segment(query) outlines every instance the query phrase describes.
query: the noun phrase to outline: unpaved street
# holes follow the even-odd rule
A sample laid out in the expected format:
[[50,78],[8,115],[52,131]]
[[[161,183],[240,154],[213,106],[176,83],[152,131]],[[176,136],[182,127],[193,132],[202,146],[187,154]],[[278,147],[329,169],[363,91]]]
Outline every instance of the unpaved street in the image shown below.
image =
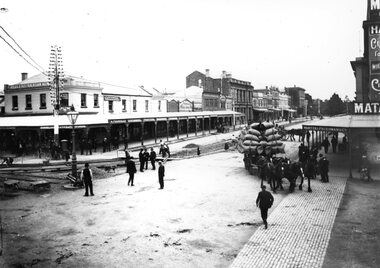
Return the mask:
[[[214,267],[227,267],[261,222],[259,211],[255,206],[255,199],[259,190],[259,180],[244,169],[241,155],[235,151],[230,151],[186,160],[166,162],[165,190],[158,190],[157,171],[150,170],[136,174],[134,187],[127,187],[127,175],[119,175],[112,178],[95,181],[95,197],[83,197],[83,190],[67,191],[61,190],[54,193],[37,195],[29,194],[14,199],[2,201],[5,242],[3,255],[8,265],[34,265],[33,267]],[[276,194],[274,208],[282,198],[282,194]]]

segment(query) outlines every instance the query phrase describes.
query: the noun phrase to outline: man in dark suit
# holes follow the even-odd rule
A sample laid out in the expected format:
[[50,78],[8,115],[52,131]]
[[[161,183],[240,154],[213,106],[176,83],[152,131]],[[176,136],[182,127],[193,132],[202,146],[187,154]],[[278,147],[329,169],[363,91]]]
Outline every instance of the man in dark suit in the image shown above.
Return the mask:
[[136,167],[134,162],[131,158],[127,158],[126,167],[126,172],[129,174],[128,187],[131,183],[131,186],[134,186],[134,175],[136,172]]
[[165,167],[163,165],[162,161],[159,161],[158,175],[159,179],[160,188],[158,189],[163,189],[164,187],[164,181],[165,171]]
[[140,172],[143,172],[144,170],[144,162],[145,164],[144,158],[144,154],[143,149],[140,149],[139,156],[140,168]]
[[321,157],[318,163],[319,165],[319,169],[321,177],[321,181],[324,182],[329,182],[329,178],[328,174],[329,170],[329,162],[326,157],[321,154],[320,153],[320,157]]
[[265,229],[269,228],[268,227],[267,219],[268,215],[268,209],[272,206],[274,199],[271,193],[267,191],[266,192],[266,187],[267,186],[263,185],[261,186],[262,190],[263,191],[259,192],[256,202],[257,207],[259,207],[261,211],[261,216],[265,225]]
[[156,153],[153,148],[152,146],[150,154],[150,159],[153,171],[154,169],[155,171],[155,169]]
[[147,171],[148,167],[148,164],[150,156],[150,155],[146,148],[145,147],[143,155],[144,161],[144,167]]

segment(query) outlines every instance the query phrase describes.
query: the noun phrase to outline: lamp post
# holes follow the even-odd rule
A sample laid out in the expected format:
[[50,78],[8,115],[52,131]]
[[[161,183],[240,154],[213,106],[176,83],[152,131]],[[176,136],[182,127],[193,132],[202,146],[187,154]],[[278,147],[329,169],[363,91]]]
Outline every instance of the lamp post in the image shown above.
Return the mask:
[[75,111],[74,107],[72,105],[71,108],[70,112],[67,113],[68,118],[72,126],[72,176],[76,178],[77,178],[77,163],[75,145],[75,124],[79,115],[79,113]]

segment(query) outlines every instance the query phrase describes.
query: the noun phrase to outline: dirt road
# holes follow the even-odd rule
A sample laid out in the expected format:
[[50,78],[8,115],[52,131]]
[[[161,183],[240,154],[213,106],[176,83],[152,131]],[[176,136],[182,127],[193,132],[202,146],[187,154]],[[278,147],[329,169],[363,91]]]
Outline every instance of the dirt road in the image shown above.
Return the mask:
[[[259,190],[259,180],[251,175],[243,168],[242,155],[232,151],[185,160],[166,163],[165,190],[158,190],[157,171],[149,170],[142,173],[137,172],[134,187],[127,187],[127,176],[123,174],[107,179],[95,181],[95,197],[83,197],[83,191],[58,191],[43,195],[28,194],[11,200],[1,201],[5,236],[3,259],[7,265],[21,265],[37,267],[218,267],[227,267],[261,222],[259,211],[254,205],[255,199]],[[282,200],[282,195],[278,193],[275,197],[276,204]]]

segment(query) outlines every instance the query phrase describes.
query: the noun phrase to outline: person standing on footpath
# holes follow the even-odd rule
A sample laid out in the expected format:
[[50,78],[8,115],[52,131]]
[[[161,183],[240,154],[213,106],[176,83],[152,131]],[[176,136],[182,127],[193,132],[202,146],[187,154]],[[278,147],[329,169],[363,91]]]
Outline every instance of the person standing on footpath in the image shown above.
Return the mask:
[[267,219],[268,215],[268,210],[272,205],[274,201],[274,197],[273,196],[270,192],[266,191],[266,187],[267,186],[263,185],[261,186],[262,190],[263,191],[259,192],[256,202],[257,207],[259,207],[261,212],[261,216],[265,225],[265,229],[269,228],[268,227]]
[[140,149],[139,155],[140,171],[141,172],[143,172],[145,160],[144,162],[144,156],[143,149]]
[[337,147],[338,141],[336,136],[333,136],[331,140],[331,142],[333,153],[336,153],[336,149]]
[[152,146],[150,154],[150,160],[152,167],[153,170],[155,170],[155,169],[156,153],[153,148]]
[[164,189],[164,180],[165,172],[165,168],[162,162],[163,161],[159,161],[158,175],[160,187],[159,189]]
[[134,186],[134,174],[137,172],[135,162],[129,157],[127,158],[126,167],[126,171],[129,175],[128,185]]
[[148,164],[150,157],[150,155],[146,148],[145,147],[143,155],[144,157],[144,166],[147,171],[148,169]]
[[93,176],[92,171],[89,167],[89,163],[85,163],[85,168],[82,170],[81,174],[81,178],[84,183],[85,188],[85,192],[84,196],[88,196],[88,190],[90,190],[90,195],[93,196],[94,196],[93,191],[93,186],[92,182]]
[[321,154],[319,155],[320,159],[318,164],[321,177],[321,181],[326,183],[329,182],[329,178],[328,174],[329,170],[329,162],[326,157]]
[[324,150],[327,155],[328,152],[328,148],[329,150],[330,143],[328,139],[328,137],[327,137],[323,140],[322,145],[324,148]]

